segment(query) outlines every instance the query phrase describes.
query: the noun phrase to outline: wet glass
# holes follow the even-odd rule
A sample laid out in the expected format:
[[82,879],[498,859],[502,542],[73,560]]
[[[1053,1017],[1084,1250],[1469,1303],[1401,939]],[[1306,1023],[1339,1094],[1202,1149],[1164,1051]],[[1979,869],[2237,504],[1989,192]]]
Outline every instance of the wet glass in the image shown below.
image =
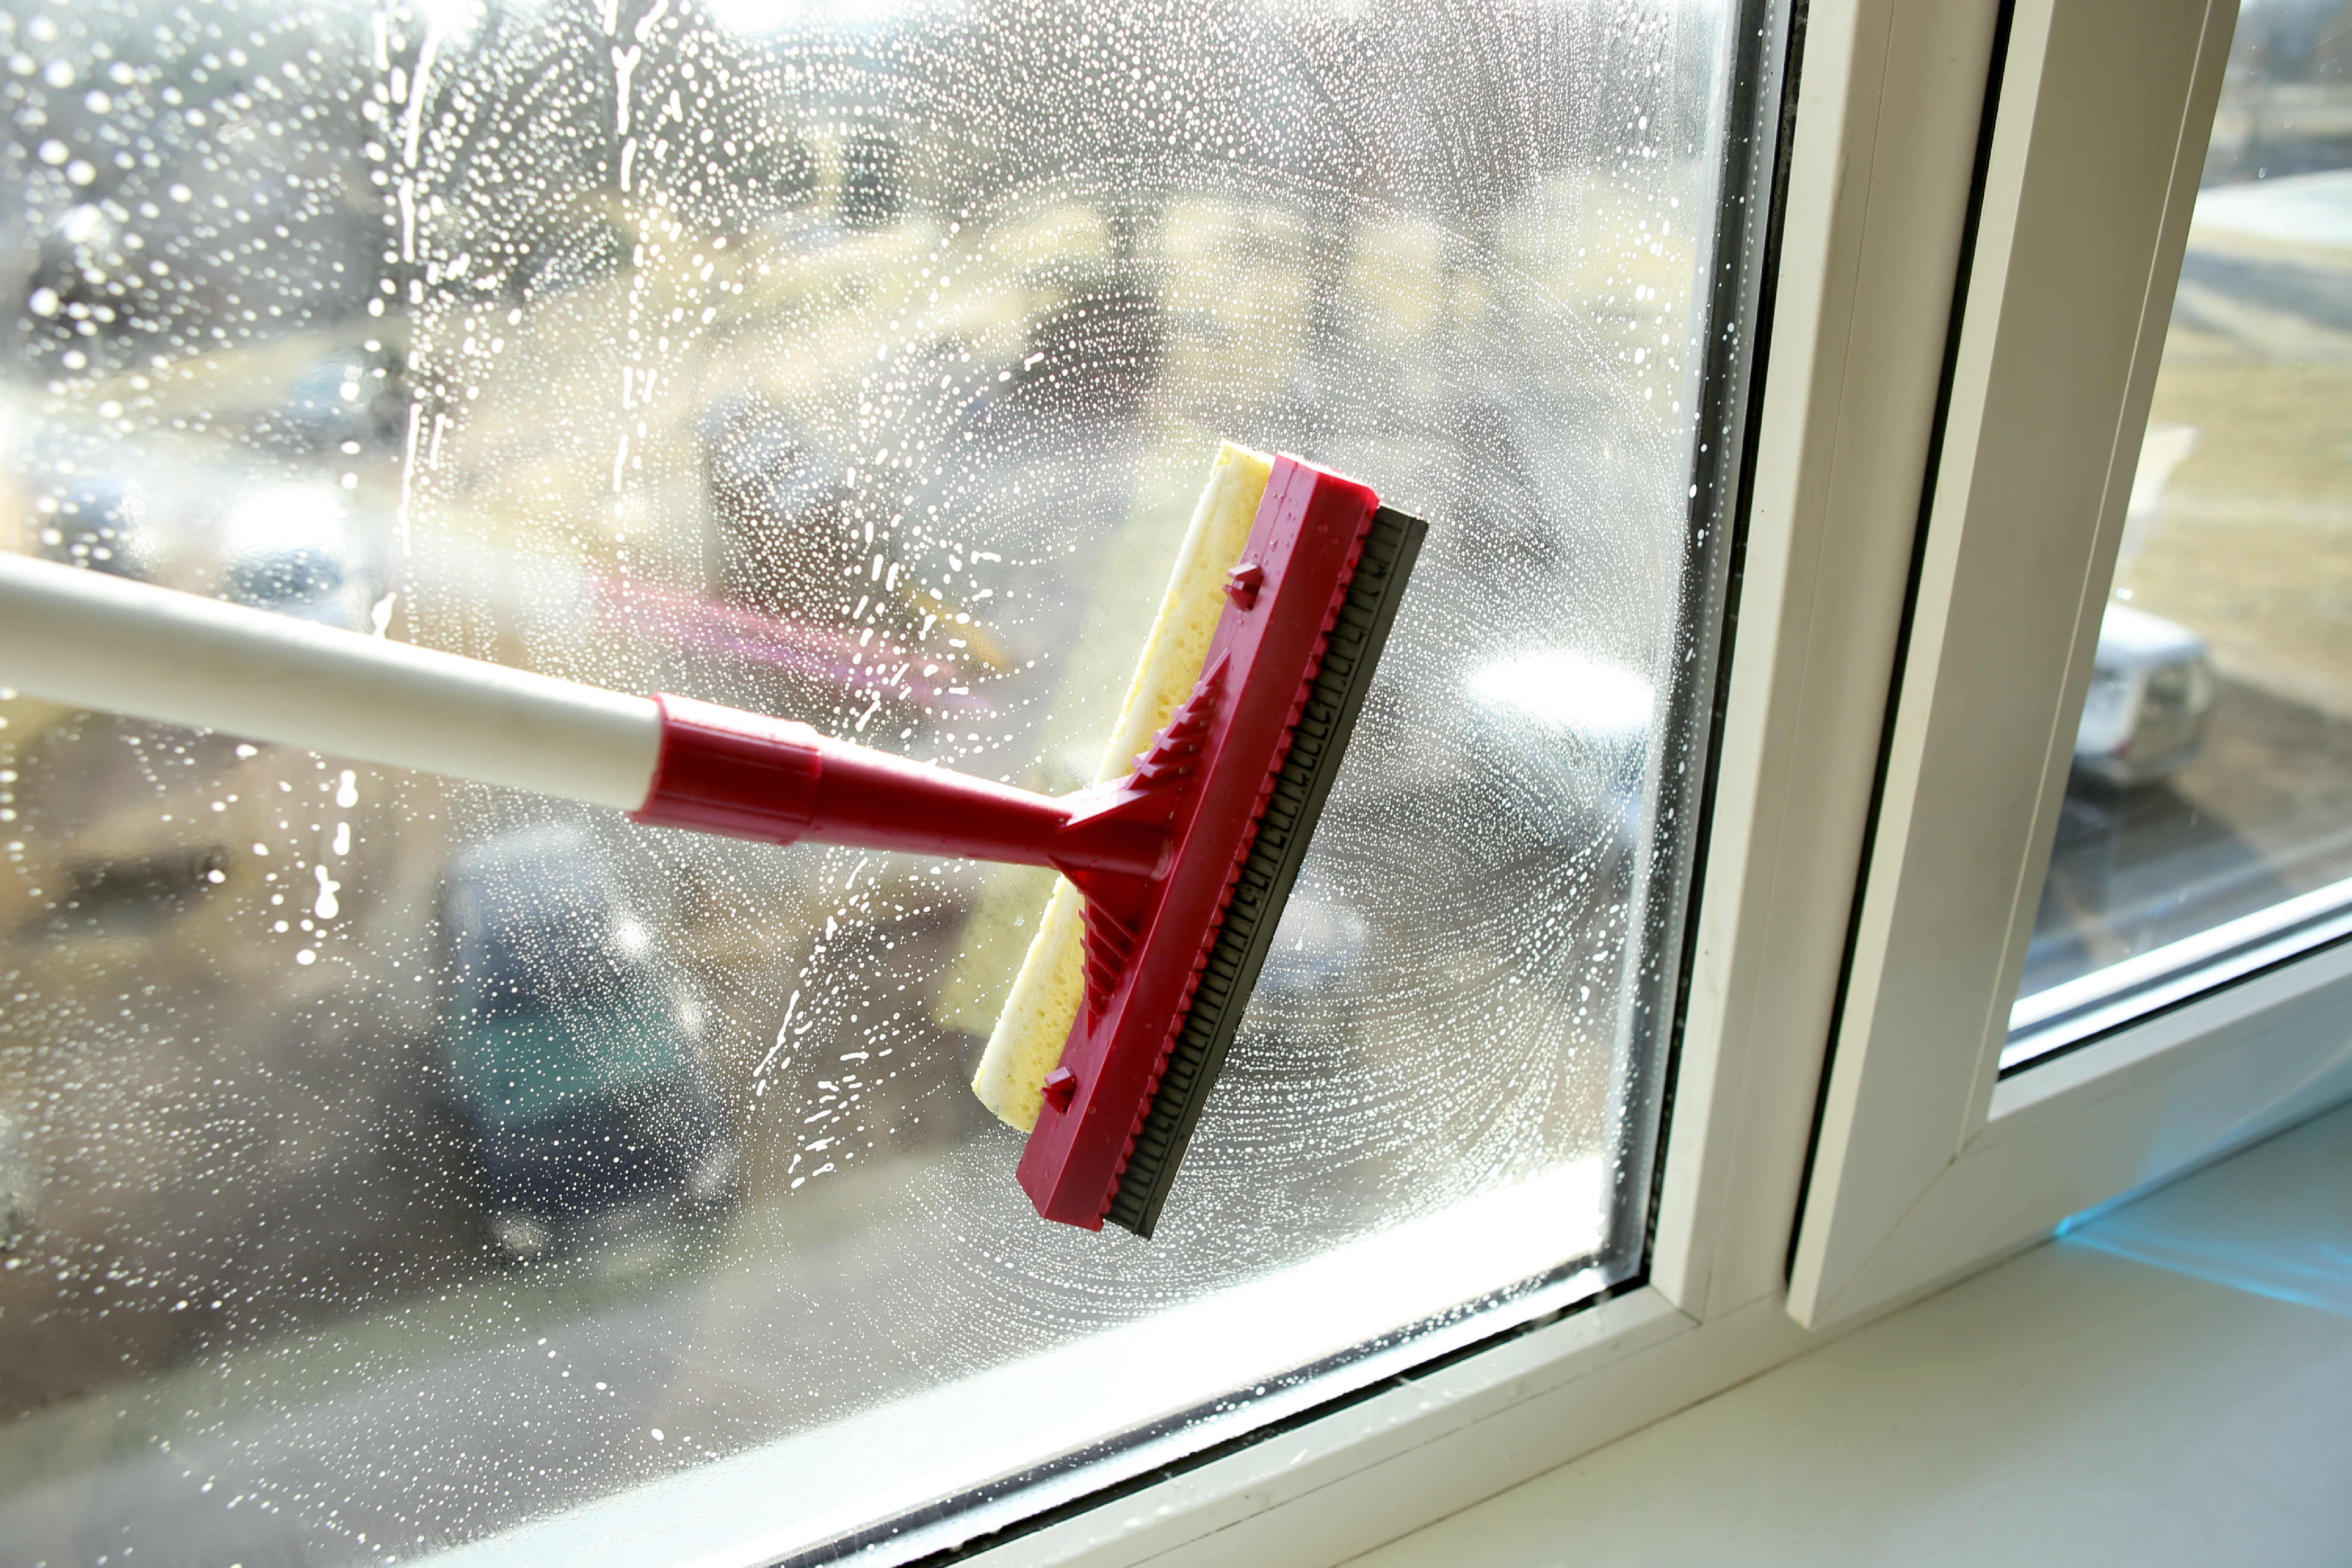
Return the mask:
[[987,0],[865,6],[721,0],[440,0],[410,5],[6,0],[0,21],[9,304],[0,424],[5,545],[81,567],[630,691],[668,690],[799,718],[871,744],[1051,790],[1088,778],[1218,437],[1304,453],[1429,519],[1431,537],[1306,873],[1154,1240],[1042,1223],[1011,1177],[1020,1144],[964,1088],[1046,889],[1029,871],[699,838],[537,798],[0,694],[0,1558],[52,1562],[351,1562],[466,1551],[535,1561],[799,1551],[992,1498],[1033,1510],[1103,1452],[1171,1456],[1588,1294],[1637,1265],[1692,757],[1708,638],[1693,477],[1735,17],[1721,5],[1175,5],[1120,13]]
[[2338,0],[2251,0],[2240,15],[2051,862],[2002,1063],[2012,1068],[2099,1036],[2159,1008],[2352,932],[2352,7]]

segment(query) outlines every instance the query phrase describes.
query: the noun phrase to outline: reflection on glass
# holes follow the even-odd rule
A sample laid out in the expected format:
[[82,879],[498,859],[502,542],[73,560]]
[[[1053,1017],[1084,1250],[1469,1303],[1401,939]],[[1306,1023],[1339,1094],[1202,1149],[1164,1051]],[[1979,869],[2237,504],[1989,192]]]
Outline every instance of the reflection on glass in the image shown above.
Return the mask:
[[591,1517],[682,1554],[776,1530],[779,1554],[1140,1430],[1178,1445],[1272,1410],[1332,1358],[1486,1332],[1465,1301],[1564,1302],[1631,1268],[1649,1116],[1639,1055],[1667,982],[1634,911],[1680,897],[1659,814],[1675,682],[1693,651],[1692,430],[1732,13],[1726,5],[1173,5],[1129,14],[986,1],[870,7],[620,0],[403,5],[0,0],[0,97],[13,123],[0,235],[16,313],[0,387],[0,522],[20,551],[627,690],[666,689],[794,716],[871,743],[1051,789],[1088,778],[1216,437],[1310,454],[1430,517],[1433,536],[1307,869],[1157,1239],[1074,1234],[1037,1222],[1010,1176],[1019,1144],[963,1088],[1041,897],[1030,874],[847,851],[705,841],[535,799],[0,695],[0,1554],[63,1562],[392,1560]]
[[2003,1063],[2011,1067],[2352,930],[2352,7],[2338,0],[2250,0],[2242,12],[2178,293],[2052,860]]

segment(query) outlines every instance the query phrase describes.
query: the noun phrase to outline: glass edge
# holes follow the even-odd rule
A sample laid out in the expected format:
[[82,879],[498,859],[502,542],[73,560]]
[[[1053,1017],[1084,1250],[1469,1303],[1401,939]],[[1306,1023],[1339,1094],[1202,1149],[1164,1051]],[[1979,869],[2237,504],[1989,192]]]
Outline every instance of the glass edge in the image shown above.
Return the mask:
[[[2352,879],[2252,913],[2021,999],[2012,1006],[2009,1037],[2000,1054],[2000,1077],[2011,1076],[2352,937]],[[2054,1004],[2032,1005],[2063,992]]]
[[819,1568],[853,1559],[892,1568],[943,1568],[1307,1425],[1493,1347],[1592,1308],[1633,1281],[1612,1276],[1605,1256],[1577,1258],[1433,1319],[1425,1318],[1269,1381],[1265,1393],[1216,1399],[854,1531],[778,1553],[746,1552],[740,1568]]
[[1638,1008],[1612,1111],[1626,1132],[1611,1222],[1611,1236],[1635,1238],[1643,1270],[1654,1248],[1667,1121],[1681,1061],[1698,928],[1695,908],[1705,876],[1754,479],[1760,387],[1769,358],[1771,288],[1777,270],[1806,0],[1741,0],[1718,100],[1725,132],[1706,297],[1706,354],[1698,375],[1686,535],[1695,570],[1678,607],[1680,640],[1692,655],[1668,704],[1661,746],[1640,928],[1646,949],[1641,969],[1652,974],[1647,1006]]

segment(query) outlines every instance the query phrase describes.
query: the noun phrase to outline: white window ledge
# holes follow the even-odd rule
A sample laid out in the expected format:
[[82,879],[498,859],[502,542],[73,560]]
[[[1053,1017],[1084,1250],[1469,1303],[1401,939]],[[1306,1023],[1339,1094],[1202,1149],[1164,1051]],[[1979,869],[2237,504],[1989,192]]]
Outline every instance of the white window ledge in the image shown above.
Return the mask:
[[2082,1563],[2155,1568],[2259,1561],[2273,1568],[2342,1563],[2352,1524],[2345,1436],[2352,1377],[2352,1106],[2314,1120],[1716,1398],[1362,1557],[1355,1568],[1529,1568],[1568,1561],[1681,1564]]

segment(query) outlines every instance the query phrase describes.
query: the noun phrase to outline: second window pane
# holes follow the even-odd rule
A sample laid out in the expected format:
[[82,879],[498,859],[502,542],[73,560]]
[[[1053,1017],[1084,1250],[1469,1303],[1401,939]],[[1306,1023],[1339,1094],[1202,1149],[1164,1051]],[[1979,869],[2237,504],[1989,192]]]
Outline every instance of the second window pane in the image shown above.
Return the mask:
[[2242,11],[2182,273],[2053,857],[2003,1062],[2012,1068],[2352,930],[2352,5],[2273,0]]

